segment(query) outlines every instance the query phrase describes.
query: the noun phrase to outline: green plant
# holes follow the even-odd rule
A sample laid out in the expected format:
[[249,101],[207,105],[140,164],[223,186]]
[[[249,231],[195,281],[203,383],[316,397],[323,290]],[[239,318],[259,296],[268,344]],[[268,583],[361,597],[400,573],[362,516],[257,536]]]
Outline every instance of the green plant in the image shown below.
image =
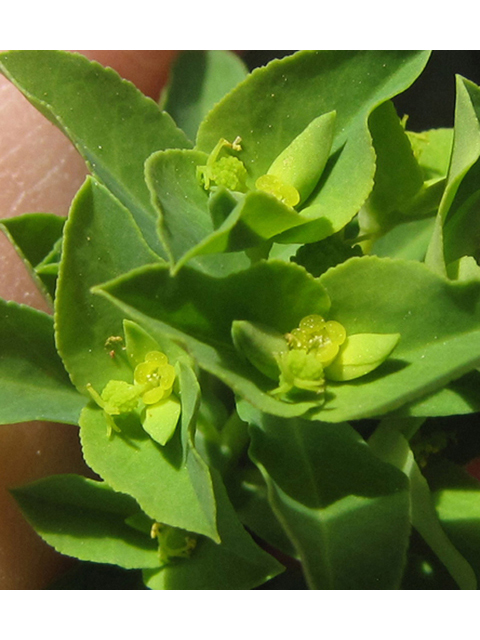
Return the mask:
[[[79,427],[84,457],[98,479],[69,475],[53,476],[13,490],[22,511],[42,538],[66,556],[142,572],[144,585],[154,589],[252,589],[286,572],[285,589],[301,568],[307,589],[476,588],[480,567],[480,485],[462,466],[480,453],[472,444],[473,417],[480,408],[480,292],[478,198],[480,191],[480,88],[458,76],[454,128],[412,133],[398,116],[390,100],[410,86],[428,63],[428,51],[302,51],[247,74],[239,59],[225,52],[185,53],[178,60],[160,107],[110,70],[73,53],[44,51],[1,53],[0,70],[73,141],[92,172],[75,197],[67,221],[50,214],[27,214],[1,223],[52,307],[53,316],[10,302],[0,301],[0,419],[3,424],[42,419]],[[195,56],[203,56],[201,88]]]

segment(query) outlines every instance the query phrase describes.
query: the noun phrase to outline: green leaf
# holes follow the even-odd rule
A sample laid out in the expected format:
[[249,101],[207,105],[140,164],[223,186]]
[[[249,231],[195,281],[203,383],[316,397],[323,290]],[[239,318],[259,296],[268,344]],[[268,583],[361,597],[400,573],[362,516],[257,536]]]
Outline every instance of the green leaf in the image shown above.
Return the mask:
[[279,574],[284,569],[276,560],[256,545],[241,524],[228,498],[224,487],[217,472],[212,472],[212,476],[218,508],[218,527],[221,541],[219,545],[207,539],[199,539],[196,547],[189,559],[166,565],[157,571],[150,570],[144,571],[145,584],[152,589],[173,590],[240,590],[252,589]]
[[453,128],[440,128],[419,132],[405,131],[410,141],[414,155],[422,170],[425,181],[443,178],[447,175],[451,156],[453,141]]
[[139,420],[135,413],[116,417],[116,423],[120,430],[109,439],[107,435],[107,421],[104,412],[88,405],[83,411],[80,420],[80,434],[84,456],[87,463],[97,473],[115,490],[133,496],[144,512],[155,521],[208,536],[217,541],[219,540],[215,520],[215,506],[203,500],[204,494],[198,495],[192,482],[187,464],[183,459],[182,447],[179,434],[175,436],[163,447],[154,442],[143,429]]
[[[238,203],[220,225],[220,226],[189,252],[177,266],[177,268],[194,256],[224,251],[238,251],[255,247],[261,247],[266,245],[266,241],[273,239],[284,231],[306,223],[307,219],[292,208],[282,202],[276,197],[263,191],[251,191],[239,199]],[[211,199],[212,209],[215,201]]]
[[428,53],[407,51],[301,51],[290,57],[274,61],[265,67],[256,70],[243,82],[226,96],[206,117],[200,126],[197,139],[197,148],[207,153],[211,152],[221,137],[231,141],[240,136],[243,150],[237,155],[244,163],[249,174],[249,185],[253,186],[257,178],[266,173],[274,160],[316,117],[335,110],[337,114],[336,132],[331,155],[319,184],[300,212],[311,221],[279,236],[283,242],[311,242],[319,240],[343,228],[358,211],[371,191],[375,165],[375,158],[367,125],[368,116],[375,107],[408,87],[422,70],[428,59]]
[[410,481],[411,519],[412,524],[446,567],[461,589],[477,589],[477,583],[475,575],[471,567],[452,543],[442,528],[437,516],[429,487],[416,462],[406,440],[400,432],[386,419],[379,427],[370,439],[369,444],[373,452],[382,459],[396,466],[403,471]]
[[359,333],[400,334],[400,341],[392,357],[371,373],[351,382],[328,384],[326,403],[316,417],[327,422],[376,416],[389,412],[440,389],[477,367],[480,362],[480,333],[479,329],[480,299],[480,282],[450,282],[434,274],[425,265],[412,261],[394,260],[365,256],[351,259],[325,273],[320,279],[331,299],[329,319],[336,320],[344,326],[348,335]]
[[124,315],[114,306],[90,293],[90,288],[95,285],[141,265],[157,261],[158,257],[149,248],[143,239],[131,215],[110,192],[93,178],[89,177],[74,199],[64,233],[63,255],[57,289],[55,318],[58,350],[75,385],[82,391],[89,382],[99,393],[110,379],[121,379],[131,382],[132,372],[127,360],[116,354],[111,358],[107,339],[122,336]]
[[[479,162],[480,154],[480,90],[477,86],[457,75],[454,138],[451,160],[444,194],[437,214],[434,233],[428,248],[426,263],[434,270],[441,274],[446,276],[446,264],[464,255],[466,251],[459,255],[453,255],[449,245],[451,241],[444,240],[444,226],[449,217],[455,230],[459,217],[461,224],[466,217],[468,222],[475,224],[477,215],[472,214],[468,215],[470,208],[477,199]],[[473,180],[468,181],[463,185],[464,178],[468,177],[473,170]],[[474,235],[474,230],[470,230],[470,236]],[[464,240],[468,240],[467,235],[463,234]]]
[[295,405],[282,402],[267,394],[275,385],[250,364],[234,347],[231,335],[232,325],[235,320],[245,320],[265,325],[281,333],[286,333],[296,326],[303,317],[312,313],[328,314],[329,301],[322,286],[300,266],[276,261],[261,261],[249,269],[221,278],[214,278],[186,266],[173,278],[164,264],[140,269],[94,290],[117,304],[122,310],[149,331],[152,336],[165,335],[185,346],[201,367],[219,378],[239,394],[264,410],[283,415],[299,415],[318,403],[316,399]]
[[131,212],[150,246],[156,251],[162,251],[156,230],[156,215],[151,205],[149,192],[144,180],[144,162],[153,152],[161,149],[191,146],[183,132],[177,128],[169,115],[161,112],[153,100],[146,97],[129,82],[121,79],[116,72],[77,54],[60,51],[14,51],[0,54],[0,70],[25,96],[33,105],[68,136],[85,159],[91,170]]
[[253,465],[235,475],[235,479],[238,483],[231,494],[237,515],[246,527],[262,540],[291,558],[299,558],[296,550],[275,515],[268,498],[268,487],[259,469]]
[[142,421],[142,425],[145,431],[158,443],[163,446],[171,439],[177,426],[181,411],[181,405],[178,399],[174,396],[170,396],[156,405],[150,405],[145,408],[145,415]]
[[181,51],[173,64],[170,73],[169,83],[162,96],[161,103],[166,112],[170,114],[191,140],[195,139],[199,124],[214,105],[247,76],[248,71],[242,60],[236,55],[229,51],[214,50],[208,51]]
[[89,561],[114,564],[128,569],[154,567],[159,565],[158,547],[156,541],[152,540],[149,535],[141,532],[126,523],[127,519],[140,513],[138,505],[132,497],[113,491],[107,484],[75,475],[57,475],[11,490],[26,518],[44,540],[62,554]]
[[[205,164],[207,156],[200,152],[189,150],[168,150],[153,154],[146,163],[146,180],[152,194],[152,199],[160,215],[159,232],[172,266],[172,271],[176,271],[188,261],[194,259],[194,265],[202,270],[224,273],[231,270],[235,271],[247,267],[245,255],[220,256],[212,261],[209,255],[226,251],[237,251],[256,244],[262,241],[262,237],[257,238],[254,231],[237,233],[237,237],[230,240],[231,230],[236,225],[244,207],[236,208],[237,201],[232,195],[229,199],[225,222],[217,231],[214,208],[224,207],[225,201],[218,205],[218,198],[209,200],[208,194],[199,182],[196,173],[198,167]],[[273,198],[264,197],[260,201],[268,204]],[[275,200],[274,210],[278,215],[278,207]],[[207,262],[203,259],[206,254]]]
[[400,334],[381,334],[365,333],[361,334],[354,334],[347,337],[334,361],[324,369],[327,380],[338,381],[347,381],[361,377],[369,373],[375,369],[389,357],[397,345],[400,338]]
[[436,464],[428,465],[425,474],[431,488],[432,496],[437,514],[442,526],[451,540],[462,554],[466,558],[476,574],[477,580],[480,579],[480,487],[479,483],[462,468],[446,460],[439,460]]
[[380,257],[387,257],[410,260],[424,261],[427,250],[433,231],[435,223],[435,218],[430,218],[415,220],[397,225],[374,242],[371,252]]
[[39,272],[38,267],[49,261],[52,251],[61,239],[66,218],[53,214],[37,213],[35,214],[26,214],[7,219],[1,220],[0,226],[5,232],[42,291],[50,302],[53,302],[56,282],[56,278],[51,278],[46,275],[44,270]]
[[437,391],[431,394],[426,395],[394,412],[394,415],[400,417],[425,417],[459,415],[480,412],[480,373],[477,369],[468,373]]
[[249,421],[252,440],[250,455],[259,467],[267,483],[270,502],[277,517],[298,552],[309,587],[313,589],[397,589],[401,580],[410,530],[408,492],[406,478],[393,467],[376,459],[360,436],[346,423],[333,425],[296,419],[285,420],[253,411],[242,402],[240,415]]
[[26,306],[0,300],[0,424],[16,423],[33,420],[47,420],[64,423],[77,424],[80,413],[85,403],[85,398],[78,393],[72,385],[55,348],[53,320],[49,315]]
[[447,272],[450,278],[450,265],[458,261],[465,256],[473,256],[478,263],[480,259],[480,251],[478,239],[480,232],[480,226],[478,213],[480,200],[480,159],[469,171],[459,187],[443,228],[444,248],[444,254]]
[[361,225],[362,233],[377,234],[382,233],[398,223],[404,205],[415,196],[423,185],[423,175],[414,155],[407,135],[398,117],[392,102],[387,101],[373,111],[368,121],[376,156],[376,166],[373,189],[362,211],[361,218]]
[[284,336],[280,333],[273,331],[267,327],[241,320],[237,320],[232,323],[232,339],[237,350],[241,353],[260,371],[265,375],[277,382],[280,374],[279,366],[276,356],[288,350],[288,343]]
[[208,195],[201,185],[196,176],[196,167],[206,163],[207,155],[198,151],[176,149],[155,153],[147,161],[145,167],[146,180],[152,195],[152,199],[158,208],[160,215],[160,234],[170,260],[175,262],[189,250],[214,230],[213,223],[208,210]]
[[[265,184],[265,178],[269,176],[277,179],[282,186],[292,186],[298,194],[298,203],[302,202],[308,198],[316,186],[323,172],[329,157],[333,141],[336,121],[336,111],[332,111],[314,118],[310,123],[275,159],[269,168],[266,176],[261,176],[256,183],[257,188],[263,188],[259,186],[259,179]],[[291,206],[296,206],[297,202],[290,202]],[[311,162],[314,157],[316,162]]]

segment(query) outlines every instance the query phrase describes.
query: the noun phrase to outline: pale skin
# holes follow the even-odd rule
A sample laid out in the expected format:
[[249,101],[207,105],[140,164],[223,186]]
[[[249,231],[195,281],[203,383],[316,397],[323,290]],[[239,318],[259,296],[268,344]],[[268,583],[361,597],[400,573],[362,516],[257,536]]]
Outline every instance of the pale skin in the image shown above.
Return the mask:
[[[43,589],[70,566],[70,561],[58,555],[40,539],[22,517],[7,489],[55,473],[88,473],[81,456],[77,427],[39,422],[0,426],[0,589]],[[72,198],[86,177],[85,163],[64,135],[35,110],[10,83],[0,76],[0,218],[30,212],[51,212],[66,216]],[[80,51],[85,55],[115,69],[124,77],[133,82],[146,94],[156,99],[168,75],[169,66],[176,55],[175,51],[104,51]],[[50,312],[25,269],[6,239],[0,233],[0,296]]]

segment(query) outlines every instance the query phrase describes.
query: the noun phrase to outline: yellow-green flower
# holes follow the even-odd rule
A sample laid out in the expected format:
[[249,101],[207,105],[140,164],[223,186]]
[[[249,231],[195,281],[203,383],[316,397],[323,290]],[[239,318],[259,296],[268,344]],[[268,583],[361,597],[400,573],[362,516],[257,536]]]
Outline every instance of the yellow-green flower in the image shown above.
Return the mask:
[[298,328],[294,329],[291,333],[287,334],[287,340],[291,349],[300,349],[310,353],[314,353],[317,358],[325,368],[334,360],[338,353],[341,345],[345,342],[346,336],[345,328],[339,322],[333,321],[326,321],[321,315],[313,314],[302,319]]
[[278,355],[277,360],[280,372],[279,386],[271,392],[276,395],[283,395],[295,388],[314,392],[320,395],[324,390],[325,383],[322,363],[317,357],[315,353],[309,353],[305,350],[301,349],[292,349]]
[[280,372],[279,387],[271,393],[278,394],[288,393],[292,388],[314,391],[318,394],[324,391],[325,381],[344,382],[366,375],[375,369],[387,359],[396,346],[400,338],[400,334],[378,334],[368,333],[347,335],[345,328],[338,321],[328,321],[318,314],[311,314],[300,321],[299,326],[285,336],[289,348],[275,356]]
[[146,405],[154,404],[166,398],[171,394],[174,381],[176,376],[174,367],[169,364],[167,356],[163,353],[159,351],[151,351],[145,355],[145,361],[137,365],[134,371],[134,380],[135,384],[139,389],[141,398]]
[[219,157],[222,152],[241,151],[240,138],[236,138],[232,144],[222,137],[219,141],[209,156],[206,165],[197,167],[197,177],[204,188],[208,191],[214,186],[223,186],[233,191],[246,191],[246,185],[247,171],[242,161],[235,156],[229,155]]
[[156,522],[151,527],[150,535],[152,539],[157,538],[159,545],[159,553],[161,564],[167,563],[176,558],[189,558],[196,547],[197,541],[194,535],[182,529],[164,524]]
[[103,409],[107,423],[107,435],[110,437],[113,431],[119,432],[120,430],[116,424],[113,416],[117,416],[124,413],[129,413],[135,410],[138,406],[139,394],[139,390],[133,385],[121,380],[110,380],[100,394],[95,390],[91,384],[87,384],[87,389],[94,401]]

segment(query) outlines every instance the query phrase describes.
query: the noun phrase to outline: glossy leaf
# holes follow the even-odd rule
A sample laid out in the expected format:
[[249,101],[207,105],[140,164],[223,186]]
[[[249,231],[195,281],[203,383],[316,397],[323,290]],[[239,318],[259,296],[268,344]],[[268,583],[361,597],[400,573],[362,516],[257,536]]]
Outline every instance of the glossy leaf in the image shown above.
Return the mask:
[[[474,234],[473,229],[468,229],[468,223],[475,224],[477,216],[474,208],[470,215],[471,206],[475,203],[477,196],[476,177],[479,171],[480,145],[480,91],[477,86],[457,75],[454,138],[451,160],[444,194],[437,214],[434,233],[430,242],[426,258],[427,264],[439,273],[446,275],[446,264],[464,255],[468,251],[462,251],[461,255],[454,255],[450,246],[451,241],[444,240],[444,226],[449,218],[454,230],[458,224],[464,229],[464,220],[466,215],[468,232],[463,234],[463,239],[468,242],[468,233],[471,239]],[[473,181],[468,179],[472,171]]]
[[480,411],[480,371],[474,370],[455,380],[438,391],[428,394],[413,402],[402,407],[395,415],[401,417],[427,417],[463,415]]
[[158,548],[157,543],[150,536],[135,529],[125,521],[129,518],[140,513],[138,505],[134,499],[129,496],[114,491],[104,483],[74,475],[56,475],[13,490],[12,492],[22,511],[40,536],[50,545],[63,554],[83,560],[113,564],[129,569],[136,568],[157,567],[159,563]]
[[406,133],[410,141],[414,155],[423,173],[424,180],[437,180],[446,177],[448,172],[453,143],[453,128],[440,128],[423,131],[419,133],[407,130]]
[[63,256],[57,289],[56,308],[56,328],[58,349],[75,385],[83,391],[89,382],[99,393],[110,379],[121,379],[132,382],[132,371],[127,359],[116,353],[111,357],[108,338],[122,337],[124,316],[118,309],[90,293],[90,287],[141,265],[157,261],[158,257],[149,248],[143,239],[131,215],[107,189],[92,178],[88,178],[74,200],[65,228]]
[[34,420],[47,420],[64,423],[77,424],[80,413],[85,403],[85,398],[78,393],[72,385],[55,348],[53,320],[49,315],[26,306],[0,300],[0,424],[16,423]]
[[377,461],[361,438],[347,423],[332,425],[295,419],[284,420],[256,412],[242,403],[240,407],[240,415],[249,421],[252,440],[250,455],[259,467],[267,483],[270,503],[278,519],[298,552],[310,589],[384,589],[397,588],[401,579],[410,530],[409,515],[408,486],[405,477],[390,465]]
[[142,421],[142,426],[147,433],[158,443],[163,446],[171,439],[177,426],[181,411],[181,405],[178,399],[174,396],[170,396],[156,405],[150,405],[145,408],[145,414]]
[[243,151],[237,155],[246,165],[252,186],[258,177],[266,173],[274,160],[313,119],[325,113],[337,110],[336,134],[330,158],[317,188],[301,210],[311,221],[281,235],[282,242],[313,242],[339,230],[356,214],[371,190],[375,163],[375,158],[367,126],[368,115],[377,105],[395,95],[410,85],[426,63],[429,53],[410,52],[340,51],[301,51],[290,57],[275,61],[263,68],[257,69],[242,83],[225,97],[207,116],[199,128],[197,146],[201,150],[209,153],[221,137],[231,141],[240,135]]
[[326,402],[318,417],[325,421],[338,421],[378,415],[389,412],[442,388],[477,367],[480,362],[480,334],[478,327],[480,308],[480,282],[449,282],[431,272],[425,265],[411,261],[380,259],[372,256],[352,259],[328,271],[320,279],[331,299],[330,319],[339,321],[347,329],[347,335],[358,333],[399,333],[401,337],[392,357],[371,373],[355,381],[328,385]]
[[362,211],[362,232],[370,234],[380,234],[397,224],[402,218],[402,208],[410,199],[414,197],[423,185],[423,175],[412,150],[409,139],[398,117],[392,102],[388,101],[375,109],[369,119],[369,128],[371,133],[376,156],[376,166],[373,189]]
[[162,96],[161,105],[173,118],[177,124],[187,135],[191,140],[195,139],[199,124],[214,105],[226,94],[245,78],[248,71],[240,57],[229,51],[214,50],[206,51],[195,51],[181,51],[171,68],[169,82]]
[[54,299],[55,281],[38,272],[38,266],[48,259],[49,255],[62,236],[62,232],[65,222],[65,218],[54,214],[38,213],[34,214],[26,214],[7,219],[1,219],[0,227],[7,235],[39,286],[50,302]]
[[134,414],[117,417],[116,422],[120,430],[109,438],[107,434],[107,422],[104,412],[97,408],[87,406],[82,413],[80,421],[80,433],[84,457],[87,463],[115,490],[132,496],[149,517],[159,522],[209,536],[219,541],[215,523],[215,513],[212,505],[200,500],[192,484],[187,464],[183,462],[182,447],[178,435],[163,447],[154,442],[143,429],[139,420]]
[[305,219],[290,207],[281,203],[274,197],[259,191],[250,192],[245,197],[240,194],[230,196],[229,207],[224,214],[224,219],[218,220],[219,201],[224,193],[217,193],[209,198],[207,192],[201,185],[197,176],[197,168],[205,163],[207,156],[197,151],[187,150],[169,150],[153,154],[146,163],[146,178],[160,215],[160,234],[175,271],[195,257],[217,253],[239,251],[259,244],[294,226],[304,223]]
[[470,565],[452,543],[442,528],[437,516],[429,487],[416,462],[406,440],[400,432],[386,420],[380,426],[370,439],[369,444],[376,455],[401,469],[409,479],[410,487],[411,515],[411,522],[446,567],[461,589],[477,589],[477,584],[475,575]]
[[0,54],[0,70],[27,98],[33,105],[68,136],[85,159],[91,170],[131,212],[150,246],[157,251],[162,251],[156,231],[156,215],[151,205],[149,192],[143,178],[144,162],[154,152],[160,149],[189,147],[190,143],[183,132],[177,128],[168,114],[162,113],[154,101],[146,97],[129,82],[121,79],[116,72],[80,55],[63,51],[16,51]]
[[374,242],[370,252],[380,257],[387,257],[411,260],[424,261],[432,235],[435,223],[435,218],[430,217],[425,219],[415,220],[397,225]]
[[258,547],[240,523],[231,504],[218,474],[213,471],[212,476],[214,481],[215,495],[218,507],[218,525],[221,543],[217,544],[207,539],[200,539],[190,558],[182,561],[168,564],[157,571],[152,570],[144,571],[145,584],[152,589],[171,590],[218,590],[251,589],[267,581],[282,572],[283,568],[274,558]]
[[196,167],[205,164],[207,158],[206,154],[190,150],[170,150],[153,154],[146,163],[145,172],[146,180],[160,214],[160,234],[171,261],[176,261],[189,250],[215,229],[208,209],[208,195],[201,185],[196,175]]
[[426,470],[426,476],[432,491],[432,496],[439,519],[446,533],[474,570],[479,581],[480,577],[480,517],[479,482],[460,467],[446,460],[440,460],[435,464],[430,465]]

